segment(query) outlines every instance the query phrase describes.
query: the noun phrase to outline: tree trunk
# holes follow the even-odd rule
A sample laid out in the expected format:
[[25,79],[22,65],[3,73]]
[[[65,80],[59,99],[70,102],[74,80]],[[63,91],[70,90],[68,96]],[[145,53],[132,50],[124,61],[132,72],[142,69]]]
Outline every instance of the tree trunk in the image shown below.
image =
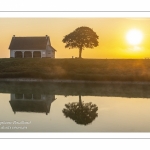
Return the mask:
[[83,58],[81,56],[82,52],[82,48],[80,48],[79,51],[79,58]]
[[79,94],[79,105],[82,109],[83,107],[81,98],[81,94]]

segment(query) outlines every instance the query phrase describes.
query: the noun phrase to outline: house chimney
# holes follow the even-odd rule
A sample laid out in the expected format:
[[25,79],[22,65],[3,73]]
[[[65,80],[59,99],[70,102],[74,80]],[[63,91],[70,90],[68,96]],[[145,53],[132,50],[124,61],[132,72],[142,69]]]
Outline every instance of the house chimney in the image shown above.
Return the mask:
[[48,36],[46,34],[46,40]]
[[13,38],[15,38],[15,35],[13,35]]

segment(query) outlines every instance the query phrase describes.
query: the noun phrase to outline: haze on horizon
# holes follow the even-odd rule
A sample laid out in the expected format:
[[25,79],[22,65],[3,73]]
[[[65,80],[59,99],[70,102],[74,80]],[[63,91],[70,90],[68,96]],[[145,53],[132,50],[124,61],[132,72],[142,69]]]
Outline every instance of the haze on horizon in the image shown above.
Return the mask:
[[[56,54],[56,58],[67,58],[78,57],[79,53],[78,49],[71,49],[65,48],[65,44],[62,41],[63,37],[73,31],[77,28],[82,26],[86,26],[92,28],[96,32],[99,37],[99,46],[92,49],[88,49],[83,50],[82,55],[83,58],[112,58],[150,58],[150,32],[149,28],[150,24],[150,18],[0,18],[0,34],[1,32],[0,41],[0,58],[9,58],[9,49],[8,49],[11,39],[13,35],[18,36],[43,36],[48,35],[51,41],[51,45],[57,50]],[[130,41],[134,38],[130,37],[131,40],[128,42],[126,38],[127,33],[131,33],[129,31],[133,30],[135,29],[141,32],[143,37],[141,41],[135,45],[130,44],[130,42],[134,43],[137,41]]]

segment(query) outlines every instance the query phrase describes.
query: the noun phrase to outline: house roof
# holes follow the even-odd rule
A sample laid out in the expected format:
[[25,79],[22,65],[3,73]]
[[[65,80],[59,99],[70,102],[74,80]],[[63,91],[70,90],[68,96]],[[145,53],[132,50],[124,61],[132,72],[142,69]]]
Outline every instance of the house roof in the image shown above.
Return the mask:
[[49,45],[52,49],[56,51],[51,45],[50,40],[49,36],[37,37],[17,37],[13,36],[9,47],[10,50],[45,50],[47,45],[48,40],[50,44],[50,45]]

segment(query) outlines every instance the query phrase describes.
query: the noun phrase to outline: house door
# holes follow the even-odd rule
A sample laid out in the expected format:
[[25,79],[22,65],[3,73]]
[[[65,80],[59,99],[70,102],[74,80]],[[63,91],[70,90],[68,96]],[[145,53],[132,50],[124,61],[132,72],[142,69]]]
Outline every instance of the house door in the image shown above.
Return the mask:
[[22,52],[20,51],[16,51],[15,54],[15,58],[22,58]]
[[41,52],[39,51],[34,51],[33,53],[33,57],[40,57],[41,59]]
[[25,51],[24,54],[24,58],[32,58],[32,53],[29,51]]

